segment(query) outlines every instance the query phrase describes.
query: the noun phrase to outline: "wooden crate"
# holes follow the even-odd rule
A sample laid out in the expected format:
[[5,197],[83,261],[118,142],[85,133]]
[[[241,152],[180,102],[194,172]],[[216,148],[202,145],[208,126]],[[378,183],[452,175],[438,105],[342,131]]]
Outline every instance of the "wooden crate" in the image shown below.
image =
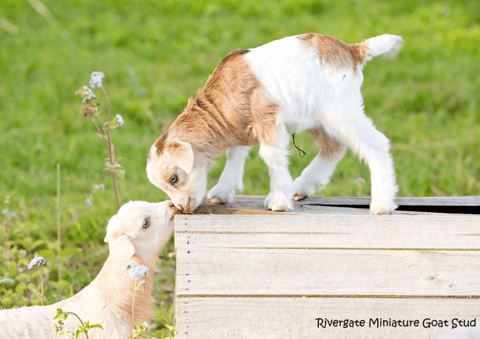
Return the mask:
[[[436,198],[398,198],[399,209],[390,216],[370,216],[368,210],[369,198],[312,198],[296,203],[295,213],[275,213],[264,211],[261,197],[237,197],[235,204],[224,206],[207,205],[201,208],[200,214],[175,216],[175,242],[177,254],[176,287],[176,326],[179,339],[188,338],[224,339],[229,338],[267,339],[272,338],[356,338],[435,338],[451,330],[455,319],[480,327],[480,214],[480,197]],[[426,327],[433,322],[437,320],[437,326]],[[468,214],[452,214],[461,211]]]

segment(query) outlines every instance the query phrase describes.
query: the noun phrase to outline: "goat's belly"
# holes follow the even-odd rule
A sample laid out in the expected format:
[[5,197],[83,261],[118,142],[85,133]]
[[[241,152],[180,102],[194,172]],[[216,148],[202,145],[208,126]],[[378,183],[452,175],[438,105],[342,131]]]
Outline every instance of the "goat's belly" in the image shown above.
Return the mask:
[[345,83],[357,83],[359,88],[361,84],[361,72],[355,75],[351,69],[335,69],[327,64],[321,64],[317,51],[301,43],[297,37],[287,37],[250,50],[244,57],[264,87],[270,100],[276,103],[280,108],[281,121],[288,126],[296,133],[316,126],[323,125],[327,113],[333,111],[339,100],[345,91]]

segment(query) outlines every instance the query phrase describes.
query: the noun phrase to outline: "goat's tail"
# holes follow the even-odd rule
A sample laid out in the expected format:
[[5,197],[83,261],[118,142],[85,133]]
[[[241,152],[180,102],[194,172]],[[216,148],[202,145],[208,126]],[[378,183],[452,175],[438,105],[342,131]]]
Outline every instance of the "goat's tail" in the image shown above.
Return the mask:
[[374,37],[366,40],[359,45],[367,49],[364,58],[365,62],[370,60],[374,57],[381,55],[384,57],[394,59],[399,52],[403,45],[403,41],[402,37],[388,34],[385,34],[380,36]]

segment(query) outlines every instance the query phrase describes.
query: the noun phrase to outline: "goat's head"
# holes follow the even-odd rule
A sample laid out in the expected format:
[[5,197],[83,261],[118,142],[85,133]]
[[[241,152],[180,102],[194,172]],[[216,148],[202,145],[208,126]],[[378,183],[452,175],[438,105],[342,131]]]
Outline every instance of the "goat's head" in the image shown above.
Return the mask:
[[206,193],[208,164],[192,147],[191,143],[177,140],[166,141],[164,135],[156,141],[152,147],[149,155],[146,169],[149,180],[156,186],[168,194],[176,207],[184,212],[188,212],[192,211],[201,204]]
[[109,220],[105,242],[109,242],[110,254],[123,261],[127,261],[134,256],[137,256],[147,263],[153,263],[157,258],[162,248],[168,241],[173,231],[173,219],[174,215],[177,210],[171,202],[167,201],[159,203],[150,203],[142,201],[131,201],[121,207],[119,211]]

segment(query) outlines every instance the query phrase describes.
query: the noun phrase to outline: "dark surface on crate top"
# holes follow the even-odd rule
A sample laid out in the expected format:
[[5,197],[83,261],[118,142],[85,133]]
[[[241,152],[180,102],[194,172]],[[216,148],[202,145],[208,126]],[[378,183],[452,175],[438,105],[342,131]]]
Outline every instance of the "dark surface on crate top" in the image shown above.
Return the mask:
[[[464,196],[460,197],[399,197],[395,199],[398,207],[393,213],[402,215],[435,213],[446,214],[480,214],[480,196]],[[304,200],[295,202],[295,210],[290,213],[323,213],[369,215],[369,210],[370,198],[366,197],[309,197]],[[279,213],[267,211],[263,205],[264,196],[236,196],[234,202],[230,204],[222,204],[218,205],[207,202],[200,206],[195,212],[195,214],[262,214]]]

